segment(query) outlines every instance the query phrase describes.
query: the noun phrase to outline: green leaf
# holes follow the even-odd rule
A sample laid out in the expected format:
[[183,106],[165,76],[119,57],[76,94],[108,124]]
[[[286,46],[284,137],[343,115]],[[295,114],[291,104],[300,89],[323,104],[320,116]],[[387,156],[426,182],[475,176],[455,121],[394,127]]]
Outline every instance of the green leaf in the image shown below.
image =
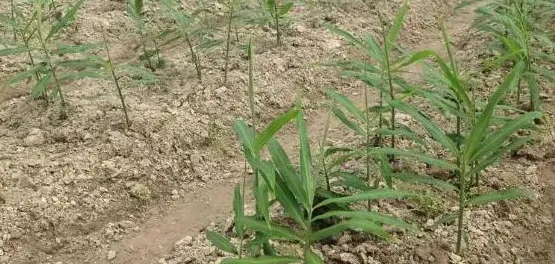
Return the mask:
[[316,186],[314,178],[313,179],[311,171],[312,165],[310,147],[310,143],[302,109],[301,111],[300,109],[297,114],[296,122],[299,136],[300,152],[300,164],[299,162],[301,181],[302,179],[305,194],[307,195],[306,199],[308,202],[308,206],[304,208],[308,211],[312,208],[313,204]]
[[[269,203],[268,186],[265,181],[260,181],[259,179],[259,184],[255,189],[256,200],[258,211],[263,216],[265,221],[266,220],[269,224],[270,218],[270,213],[269,211],[270,207]],[[260,177],[259,175],[256,176]]]
[[292,8],[294,5],[294,3],[292,2],[287,2],[278,7],[277,13],[280,18],[287,14]]
[[397,227],[413,231],[417,230],[415,227],[396,217],[389,216],[381,214],[376,212],[370,211],[329,211],[312,219],[313,222],[318,220],[325,219],[333,217],[346,218],[348,219],[353,218],[360,219],[364,219],[372,221],[376,223]]
[[391,51],[391,49],[397,42],[397,38],[398,40],[399,33],[403,25],[404,20],[409,8],[407,1],[404,1],[402,6],[397,13],[392,26],[389,30],[388,34],[386,39],[389,44],[387,46],[389,47],[389,51]]
[[416,120],[419,124],[423,126],[434,139],[450,152],[453,156],[457,156],[459,151],[456,143],[449,138],[436,124],[426,117],[419,111],[415,108],[404,103],[399,101],[390,101],[389,103],[395,108],[406,113]]
[[379,148],[374,148],[370,150],[373,155],[390,155],[407,157],[414,158],[422,162],[424,162],[437,167],[453,170],[457,169],[456,165],[450,162],[441,159],[435,158],[426,154],[421,152],[405,150],[395,148],[384,147]]
[[380,199],[399,199],[408,197],[416,195],[413,192],[397,190],[389,189],[377,189],[368,191],[359,193],[344,197],[327,199],[317,204],[314,208],[315,209],[319,208],[326,205],[334,203],[344,203],[344,204],[362,201],[366,201]]
[[297,201],[305,208],[310,208],[302,181],[297,173],[293,168],[290,160],[283,148],[274,138],[268,142],[268,149],[274,163],[278,172],[278,176],[283,179],[284,184],[286,185],[288,190],[293,194]]
[[324,264],[324,262],[320,257],[319,255],[318,255],[310,249],[306,249],[304,252],[304,264]]
[[17,46],[19,47],[8,48],[0,50],[0,56],[6,56],[15,55],[27,52],[32,50],[24,46]]
[[304,239],[298,235],[295,231],[285,227],[279,226],[273,224],[269,224],[264,221],[260,221],[255,219],[251,217],[246,217],[242,220],[246,228],[256,231],[264,233],[268,235],[270,240],[271,239],[277,240],[296,241],[300,242]]
[[244,217],[245,217],[244,210],[244,203],[241,191],[240,185],[238,184],[237,184],[234,189],[234,193],[233,206],[234,216],[235,232],[239,238],[244,236],[244,226],[242,222],[241,222]]
[[363,112],[357,107],[354,104],[351,100],[342,94],[336,91],[332,90],[327,90],[326,94],[340,105],[346,109],[349,113],[356,117],[359,121],[363,123],[367,122],[366,118]]
[[34,86],[31,91],[31,98],[36,99],[38,98],[45,93],[52,78],[52,75],[49,71],[49,73],[43,76],[42,77],[39,82],[37,82]]
[[[538,112],[529,112],[511,121],[510,121],[500,128],[493,134],[485,138],[483,143],[478,146],[475,153],[472,157],[474,159],[479,159],[488,153],[496,150],[501,147],[502,144],[506,142],[507,139],[517,131],[530,125],[533,124],[532,121],[542,117],[542,113]],[[502,153],[498,154],[502,156]]]
[[406,182],[424,184],[430,185],[436,187],[440,189],[454,191],[458,190],[458,188],[454,185],[448,182],[434,178],[430,176],[425,175],[421,175],[410,173],[394,173],[392,176],[393,178],[401,180]]
[[352,188],[356,190],[367,191],[374,189],[375,188],[369,187],[367,182],[366,182],[356,175],[354,174],[341,171],[337,171],[330,174],[330,177],[338,177],[342,179],[342,184],[343,182],[344,186]]
[[413,54],[411,56],[402,58],[401,60],[392,65],[392,71],[396,72],[407,66],[411,65],[414,63],[430,57],[433,57],[435,53],[433,51],[427,50],[423,50],[425,51],[420,51]]
[[332,111],[335,116],[346,126],[351,129],[359,135],[363,136],[365,133],[363,129],[357,124],[349,119],[342,110],[336,107],[337,106],[332,106]]
[[293,218],[304,230],[308,227],[308,223],[305,221],[303,212],[301,210],[301,203],[296,200],[295,197],[287,187],[281,178],[276,178],[276,184],[275,193],[276,197],[283,208],[286,216]]
[[480,116],[478,120],[470,132],[469,136],[466,137],[464,144],[465,146],[464,151],[463,160],[468,162],[481,143],[482,139],[486,134],[486,131],[489,126],[495,107],[508,91],[516,85],[519,77],[524,69],[524,62],[520,61],[513,69],[510,74],[506,77],[504,81],[490,97],[485,109]]
[[473,205],[478,206],[483,205],[489,203],[496,202],[504,200],[520,198],[530,198],[534,195],[529,191],[521,189],[514,188],[505,190],[497,191],[485,194],[470,198],[466,202],[467,205]]
[[319,241],[330,237],[345,231],[348,230],[362,231],[383,238],[389,238],[390,236],[385,230],[375,223],[369,220],[361,219],[349,219],[351,220],[344,221],[332,226],[315,232],[311,234],[311,241]]
[[268,127],[263,131],[260,134],[257,138],[253,148],[255,153],[259,153],[268,141],[270,139],[276,135],[278,131],[296,117],[298,113],[298,108],[293,108],[272,121]]
[[350,33],[334,25],[330,24],[325,24],[325,27],[333,33],[340,36],[341,37],[351,44],[356,46],[363,50],[367,50],[367,48],[366,43],[356,37]]
[[217,248],[225,252],[236,254],[238,253],[237,249],[229,240],[218,233],[208,230],[206,232],[206,236],[207,238],[211,243],[213,245]]
[[53,25],[45,40],[45,41],[49,41],[48,40],[62,29],[70,25],[75,21],[76,15],[79,9],[85,1],[86,0],[79,0],[79,1],[69,8],[68,10],[63,16],[57,23]]
[[294,263],[299,261],[299,259],[291,257],[283,257],[273,256],[269,257],[265,256],[265,257],[254,258],[232,259],[226,259],[222,260],[221,264],[285,264]]

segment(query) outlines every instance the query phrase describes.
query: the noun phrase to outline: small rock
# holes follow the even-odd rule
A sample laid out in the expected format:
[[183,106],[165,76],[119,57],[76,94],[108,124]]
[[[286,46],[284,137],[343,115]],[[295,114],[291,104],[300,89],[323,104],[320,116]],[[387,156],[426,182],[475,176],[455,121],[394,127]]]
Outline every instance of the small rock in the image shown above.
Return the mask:
[[529,166],[527,169],[526,167],[525,174],[527,175],[531,175],[535,173],[536,173],[537,169],[537,166],[536,165],[533,165]]
[[337,244],[340,245],[346,244],[352,241],[352,236],[347,233],[344,234],[338,239]]
[[193,241],[193,238],[190,236],[186,236],[175,243],[175,248],[179,248],[185,246],[191,246]]
[[107,258],[108,260],[112,260],[116,258],[116,251],[114,250],[110,250],[109,252],[108,250]]
[[29,147],[34,146],[38,146],[44,144],[46,141],[45,135],[43,131],[39,129],[35,128],[34,128],[29,131],[29,132],[27,136],[24,140],[24,144]]
[[228,90],[228,88],[224,86],[223,86],[219,88],[214,91],[217,98],[223,99],[227,90]]
[[343,263],[354,264],[361,264],[361,262],[359,258],[354,254],[345,252],[339,254],[339,261],[340,259]]
[[150,189],[146,186],[140,183],[135,183],[131,185],[129,192],[130,196],[135,198],[143,202],[149,201],[151,198],[151,193]]
[[430,255],[431,251],[429,248],[425,247],[420,247],[416,249],[414,253],[420,260],[427,260]]

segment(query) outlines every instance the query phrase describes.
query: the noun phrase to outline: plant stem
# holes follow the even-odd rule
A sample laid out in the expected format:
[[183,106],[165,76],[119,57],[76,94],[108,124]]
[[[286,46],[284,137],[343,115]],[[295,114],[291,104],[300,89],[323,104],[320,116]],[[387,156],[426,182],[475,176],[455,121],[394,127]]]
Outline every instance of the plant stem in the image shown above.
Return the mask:
[[281,46],[282,42],[281,41],[281,34],[279,24],[279,16],[277,0],[275,0],[274,3],[274,15],[276,31],[277,39],[277,45],[280,46]]
[[159,68],[161,64],[160,50],[158,44],[154,38],[152,40],[155,50],[157,58],[157,63],[156,68]]
[[[14,0],[11,0],[11,17],[12,21],[15,21],[15,5]],[[17,39],[17,30],[14,29],[13,36],[13,40],[16,41]]]
[[[370,186],[370,165],[371,161],[370,152],[371,141],[370,132],[370,126],[369,107],[368,88],[364,86],[363,89],[364,98],[365,106],[365,122],[366,128],[365,126],[366,154],[365,160],[366,170],[366,181]],[[368,202],[368,210],[370,207],[370,202]],[[364,69],[366,75],[366,66]]]
[[[50,70],[55,82],[57,94],[60,96],[61,104],[60,118],[63,119],[67,118],[66,107],[66,102],[62,90],[61,86],[51,59],[50,53],[46,47],[45,41],[42,33],[41,24],[42,16],[39,14],[36,20],[38,37],[45,56]],[[41,13],[42,11],[39,7],[39,13]]]
[[193,63],[194,63],[197,75],[198,78],[201,83],[202,81],[202,76],[201,67],[198,55],[197,54],[194,49],[191,41],[188,34],[186,32],[185,34],[185,38],[190,50],[191,55]]
[[126,104],[124,100],[124,96],[123,96],[121,88],[119,85],[118,79],[115,73],[114,67],[112,62],[109,48],[105,37],[104,39],[104,43],[108,59],[108,65],[110,69],[111,74],[119,96],[124,114],[127,127],[131,126],[130,118],[129,120]]
[[[382,34],[384,43],[385,57],[385,62],[386,70],[388,81],[389,91],[391,100],[395,100],[395,97],[392,76],[390,62],[390,58],[389,43],[388,43],[385,31],[385,25],[384,27],[382,22],[382,26],[383,30]],[[392,132],[395,131],[396,127],[395,122],[395,109],[396,108],[392,107],[391,112],[391,128]],[[396,134],[392,133],[391,138],[391,148],[395,149],[395,135]],[[394,161],[395,157],[392,155],[390,161]]]
[[231,0],[228,1],[229,15],[227,29],[226,49],[224,75],[224,86],[227,82],[227,80],[229,68],[229,59],[230,47],[231,35],[234,12],[233,4]]
[[329,110],[328,112],[323,133],[322,140],[320,144],[321,165],[322,166],[325,179],[326,183],[326,187],[327,191],[331,191],[331,189],[328,171],[326,164],[325,146],[328,134],[330,121],[331,119],[331,114]]
[[463,165],[459,164],[459,203],[458,220],[457,241],[456,248],[456,252],[459,256],[461,254],[462,242],[462,238],[464,226],[464,214],[466,199],[466,188],[465,183],[466,169],[466,165],[462,164]]
[[140,32],[140,36],[143,43],[142,47],[144,55],[146,58],[147,59],[149,68],[153,71],[154,71],[154,68],[151,61],[150,56],[147,52],[146,45],[145,37],[143,32],[141,30]]

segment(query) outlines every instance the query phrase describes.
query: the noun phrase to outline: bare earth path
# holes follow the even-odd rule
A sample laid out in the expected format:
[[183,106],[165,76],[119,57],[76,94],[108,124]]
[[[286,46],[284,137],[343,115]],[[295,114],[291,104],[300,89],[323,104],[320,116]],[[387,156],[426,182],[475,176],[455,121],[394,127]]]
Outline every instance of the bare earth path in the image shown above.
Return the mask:
[[[105,251],[82,256],[65,257],[61,258],[72,263],[85,263],[150,264],[155,262],[170,251],[176,241],[186,236],[195,236],[204,227],[211,223],[220,221],[228,217],[231,212],[232,189],[234,184],[230,182],[218,182],[209,184],[205,187],[163,208],[163,212],[159,213],[159,208],[154,208],[152,213],[153,217],[140,226],[140,231],[109,247],[117,252],[117,257],[111,261],[107,260]],[[474,18],[473,7],[469,7],[459,11],[449,18],[447,27],[450,33],[454,36],[464,35],[469,29]],[[427,32],[424,40],[410,48],[415,50],[430,49],[435,50],[441,54],[446,54],[440,32]],[[327,115],[324,111],[316,109],[308,114],[308,128],[311,135],[319,135],[324,125]],[[295,147],[296,135],[290,132],[282,136],[285,146],[291,149]],[[420,79],[421,70],[417,68],[412,70],[407,77],[416,80]],[[356,102],[362,104],[360,96],[352,99]],[[338,125],[333,120],[331,126]]]

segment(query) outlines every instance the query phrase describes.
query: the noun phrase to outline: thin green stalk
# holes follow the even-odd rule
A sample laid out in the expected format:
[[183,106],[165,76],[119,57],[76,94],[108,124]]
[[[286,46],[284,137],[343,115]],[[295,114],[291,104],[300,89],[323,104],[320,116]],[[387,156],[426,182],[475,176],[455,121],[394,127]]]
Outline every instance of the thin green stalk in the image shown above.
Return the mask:
[[[365,107],[365,133],[366,139],[365,137],[366,143],[366,155],[365,159],[366,173],[366,181],[370,186],[371,178],[370,176],[371,172],[370,165],[371,161],[370,150],[371,145],[370,128],[370,118],[369,113],[370,115],[369,104],[368,89],[365,85],[363,88]],[[368,208],[370,208],[370,202],[368,202]],[[365,69],[365,75],[366,73],[366,66]]]
[[[15,21],[15,5],[14,0],[11,0],[11,17],[12,21]],[[17,39],[17,34],[16,30],[14,30],[13,35],[13,40],[16,41]]]
[[124,114],[127,127],[131,126],[130,118],[129,120],[126,104],[124,100],[124,96],[123,96],[121,88],[119,85],[118,79],[115,73],[114,67],[112,62],[109,48],[106,40],[104,37],[104,43],[108,59],[108,65],[118,93],[118,98],[119,96],[122,106],[122,107]]
[[331,119],[331,111],[327,110],[327,116],[325,124],[321,142],[320,141],[320,146],[321,164],[324,176],[326,183],[326,189],[331,192],[331,187],[329,177],[328,169],[326,165],[326,163],[325,146],[328,134],[330,121]]
[[[383,31],[382,34],[384,43],[385,57],[385,62],[386,70],[388,81],[389,91],[391,100],[395,100],[395,97],[392,77],[391,70],[390,62],[389,43],[388,43],[385,31],[385,27],[382,22],[382,27]],[[396,108],[392,107],[391,112],[391,130],[394,131],[395,129],[395,109]],[[391,138],[391,148],[395,148],[395,135],[396,134],[392,133]],[[391,156],[391,161],[395,160],[395,156]]]
[[277,45],[280,46],[281,46],[282,42],[281,41],[281,34],[279,24],[279,13],[277,1],[278,0],[274,1],[274,15],[277,38]]
[[152,40],[155,50],[157,58],[157,68],[159,68],[161,64],[160,50],[157,42],[155,39],[152,39]]
[[194,49],[193,45],[187,33],[185,33],[185,38],[190,50],[191,55],[193,63],[194,63],[197,75],[198,78],[201,83],[202,81],[202,76],[201,67],[198,55],[197,54]]
[[464,165],[459,165],[459,199],[458,222],[457,240],[456,249],[456,254],[460,255],[462,247],[462,242],[464,227],[464,213],[466,201],[466,186],[465,182],[466,170],[466,165],[462,164]]
[[229,13],[227,29],[226,49],[224,75],[224,86],[227,82],[227,80],[229,68],[229,63],[230,47],[231,37],[232,25],[234,14],[234,9],[233,5],[232,0],[229,0],[228,3]]
[[[39,40],[47,61],[47,63],[54,79],[55,84],[56,86],[56,90],[59,96],[60,96],[61,106],[60,118],[63,119],[67,118],[66,111],[66,103],[62,90],[61,85],[58,78],[54,67],[53,66],[51,58],[50,53],[46,47],[46,45],[43,36],[41,26],[41,22],[40,20],[42,19],[41,15],[38,15],[36,21],[37,19],[37,31]],[[41,12],[41,10],[38,11]]]
[[140,37],[143,43],[142,48],[144,55],[146,58],[147,59],[149,68],[153,71],[154,71],[154,68],[151,61],[149,54],[147,53],[145,37],[144,33],[141,30],[140,33]]

